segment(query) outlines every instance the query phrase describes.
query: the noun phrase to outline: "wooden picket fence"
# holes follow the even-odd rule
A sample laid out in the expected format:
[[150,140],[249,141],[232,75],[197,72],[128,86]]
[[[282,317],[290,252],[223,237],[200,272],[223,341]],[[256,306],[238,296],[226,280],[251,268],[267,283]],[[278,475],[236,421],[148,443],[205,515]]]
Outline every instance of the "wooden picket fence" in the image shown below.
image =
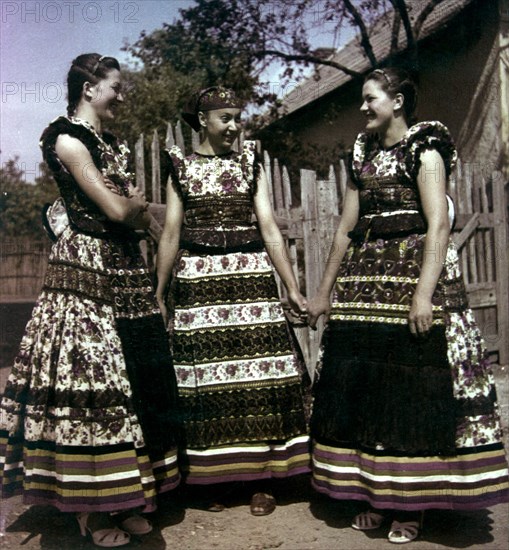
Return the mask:
[[[508,313],[509,305],[508,226],[507,198],[505,194],[505,183],[501,172],[484,173],[482,166],[460,162],[449,183],[448,191],[455,203],[457,218],[453,236],[460,253],[460,260],[470,302],[487,344],[489,351],[498,355],[498,362],[504,365],[509,363],[509,326]],[[288,258],[306,296],[314,296],[321,279],[335,230],[338,224],[347,182],[347,169],[342,159],[336,166],[330,166],[327,179],[320,179],[312,170],[301,170],[298,185],[300,192],[300,206],[294,205],[292,199],[292,183],[287,168],[263,151],[264,168],[268,178],[273,209],[288,248]],[[151,200],[151,211],[157,221],[152,228],[152,236],[157,242],[163,222],[165,206],[161,204],[160,154],[161,147],[158,134],[155,130],[151,144],[151,190],[146,187],[143,135],[136,144],[136,183],[146,190]],[[296,326],[296,333],[302,347],[308,367],[314,369],[323,327],[323,319],[316,330]],[[176,143],[185,153],[186,149],[181,126],[179,122],[174,128],[168,123],[164,146],[168,148]],[[198,134],[192,133],[192,148],[198,145]],[[284,289],[279,280],[280,296],[285,299]],[[237,146],[242,147],[244,136],[240,136]]]
[[[0,303],[31,302],[35,300],[42,286],[51,246],[49,239],[36,241],[21,239],[4,239],[0,246]],[[7,322],[2,318],[1,323]]]
[[[453,236],[460,251],[460,258],[470,302],[490,351],[498,355],[498,363],[506,366],[509,362],[509,311],[508,217],[504,178],[500,172],[484,173],[482,166],[460,162],[450,182],[448,191],[454,199],[457,213],[457,221]],[[290,261],[304,293],[309,297],[314,295],[321,279],[331,243],[339,218],[347,181],[347,172],[343,160],[330,168],[327,179],[319,179],[314,171],[301,170],[298,182],[292,182],[286,168],[263,151],[263,159],[269,183],[273,207],[277,221],[287,244]],[[161,149],[176,144],[185,152],[186,148],[179,122],[175,127],[168,125],[164,144],[160,143],[158,134],[155,130],[151,139],[149,159],[146,163],[144,148],[144,136],[141,135],[135,146],[136,180],[138,186],[144,189],[151,202],[150,210],[154,217],[149,239],[143,245],[148,262],[152,266],[164,218],[165,206],[161,200],[165,183],[161,181]],[[15,243],[3,243],[0,302],[34,301],[42,285],[49,243],[38,245],[31,243],[24,247]],[[316,360],[323,324],[322,320],[316,332],[304,327],[296,327],[296,333],[302,347],[308,367],[312,370]],[[292,187],[300,190],[300,205],[293,204]],[[198,140],[197,134],[192,134],[192,148],[196,147]],[[150,183],[146,176],[148,163],[150,163]],[[279,281],[281,297],[285,298],[284,290]],[[237,145],[241,147],[243,140],[242,135]]]

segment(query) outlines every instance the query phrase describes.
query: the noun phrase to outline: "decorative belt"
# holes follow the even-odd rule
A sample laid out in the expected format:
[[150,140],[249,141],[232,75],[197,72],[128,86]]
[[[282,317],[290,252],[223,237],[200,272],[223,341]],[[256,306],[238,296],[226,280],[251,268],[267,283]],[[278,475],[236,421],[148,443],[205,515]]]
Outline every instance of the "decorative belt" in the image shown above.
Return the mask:
[[237,252],[249,252],[260,251],[264,249],[264,243],[258,228],[253,227],[243,230],[231,230],[194,228],[184,227],[181,233],[180,244],[180,248],[194,253],[215,254],[221,254]]
[[360,218],[353,230],[347,234],[354,242],[359,243],[380,238],[386,239],[400,237],[404,237],[414,233],[421,234],[426,233],[427,229],[427,225],[421,213],[417,211],[407,210],[396,211],[365,215]]

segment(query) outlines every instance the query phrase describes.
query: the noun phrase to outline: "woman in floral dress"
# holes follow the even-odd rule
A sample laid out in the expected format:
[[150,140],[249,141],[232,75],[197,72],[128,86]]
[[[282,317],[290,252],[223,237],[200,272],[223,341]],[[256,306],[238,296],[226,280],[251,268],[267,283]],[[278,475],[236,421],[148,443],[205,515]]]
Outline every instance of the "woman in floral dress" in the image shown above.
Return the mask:
[[[187,484],[206,485],[237,481],[258,481],[291,476],[309,471],[309,456],[305,401],[309,378],[285,318],[278,295],[271,260],[288,291],[289,304],[299,317],[305,314],[306,303],[299,291],[281,234],[273,218],[266,179],[255,154],[255,143],[247,140],[239,153],[231,149],[240,129],[240,103],[231,90],[214,87],[193,95],[183,117],[197,131],[202,130],[202,140],[196,152],[186,158],[177,146],[170,150],[172,173],[167,188],[167,215],[157,257],[158,283],[156,293],[164,315],[166,296],[170,302],[172,352],[184,411],[185,441],[180,463]],[[253,515],[264,515],[273,511],[276,502],[265,484],[259,484],[250,504]],[[252,223],[253,209],[257,217],[257,225]]]
[[68,75],[69,115],[57,118],[45,130],[40,141],[44,157],[57,181],[68,219],[52,248],[43,288],[24,334],[0,407],[1,498],[23,493],[25,503],[52,505],[65,512],[76,512],[82,535],[89,532],[96,546],[113,547],[128,544],[131,534],[143,535],[152,529],[150,522],[136,511],[149,512],[155,509],[157,493],[173,489],[179,482],[175,436],[175,415],[177,388],[162,317],[155,298],[149,272],[141,256],[136,229],[146,229],[151,221],[144,196],[132,186],[132,176],[127,170],[127,148],[107,132],[102,132],[102,124],[113,118],[116,106],[123,101],[119,65],[114,58],[85,53],[74,60]]
[[[467,304],[464,284],[458,268],[458,255],[450,236],[445,187],[457,156],[448,129],[439,122],[422,122],[408,127],[415,107],[416,88],[405,72],[391,68],[373,71],[364,81],[362,111],[367,118],[366,131],[358,136],[353,150],[352,183],[348,184],[342,215],[325,272],[316,297],[309,303],[309,322],[312,327],[321,313],[331,313],[324,335],[318,379],[315,383],[311,431],[313,439],[313,485],[318,491],[336,499],[365,501],[371,508],[355,517],[351,526],[359,530],[378,529],[391,515],[393,519],[388,536],[391,543],[406,543],[418,537],[419,513],[427,509],[477,509],[508,500],[508,477],[494,383],[487,352],[472,313]],[[328,300],[334,288],[332,309]]]

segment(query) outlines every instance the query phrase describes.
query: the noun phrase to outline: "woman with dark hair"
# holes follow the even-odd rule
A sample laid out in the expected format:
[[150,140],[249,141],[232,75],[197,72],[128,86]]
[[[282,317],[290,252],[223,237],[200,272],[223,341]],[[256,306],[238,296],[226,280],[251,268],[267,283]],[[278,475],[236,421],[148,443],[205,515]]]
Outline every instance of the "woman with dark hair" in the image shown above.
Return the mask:
[[313,328],[320,314],[329,314],[315,385],[311,431],[313,439],[313,486],[320,492],[341,500],[360,500],[371,506],[353,519],[352,527],[359,530],[377,529],[392,516],[388,539],[396,544],[409,542],[418,536],[422,512],[427,509],[477,509],[508,501],[508,477],[494,383],[487,352],[467,301],[455,247],[450,237],[446,183],[456,162],[456,151],[446,126],[436,121],[411,124],[417,97],[415,84],[404,71],[389,68],[373,70],[364,81],[361,111],[366,117],[366,132],[359,135],[354,145],[350,182],[347,187],[341,219],[317,295],[309,304],[309,323]]
[[[197,92],[187,104],[184,118],[201,136],[200,146],[187,158],[177,146],[169,150],[172,172],[167,188],[167,214],[157,256],[157,297],[166,318],[166,297],[170,303],[171,337],[175,366],[184,413],[184,443],[180,463],[187,484],[204,486],[235,481],[249,481],[252,490],[251,511],[252,515],[265,515],[274,511],[275,503],[269,482],[309,471],[309,443],[305,405],[309,378],[280,304],[272,263],[288,291],[289,304],[297,317],[305,316],[306,302],[300,292],[270,205],[267,180],[256,154],[254,141],[245,141],[240,153],[232,149],[240,130],[241,102],[229,88],[213,87]],[[255,225],[252,220],[253,211],[258,219]],[[221,510],[221,502],[211,510]]]
[[146,230],[150,222],[145,196],[131,184],[133,179],[127,168],[128,148],[103,129],[123,100],[120,68],[116,59],[93,53],[81,55],[74,60],[68,76],[68,115],[57,118],[45,130],[40,141],[44,157],[57,182],[68,218],[53,246],[42,290],[27,326],[1,402],[0,410],[1,498],[23,493],[25,503],[52,505],[65,512],[76,513],[82,535],[89,532],[96,546],[115,547],[129,543],[131,534],[140,535],[151,532],[151,522],[137,513],[154,511],[156,494],[174,488],[179,482],[175,447],[177,388],[162,317],[154,295],[150,275],[143,260],[135,230]]

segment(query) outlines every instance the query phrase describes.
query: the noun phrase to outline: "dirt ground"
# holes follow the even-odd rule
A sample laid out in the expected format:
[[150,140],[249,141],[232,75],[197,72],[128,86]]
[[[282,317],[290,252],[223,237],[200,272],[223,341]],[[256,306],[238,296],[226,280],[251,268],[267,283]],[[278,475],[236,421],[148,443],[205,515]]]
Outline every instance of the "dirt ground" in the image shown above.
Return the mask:
[[[394,548],[387,540],[387,526],[375,531],[364,533],[353,530],[349,522],[358,509],[353,503],[333,501],[311,490],[309,475],[276,484],[273,491],[279,505],[272,515],[254,518],[249,511],[249,494],[246,487],[238,486],[224,501],[227,508],[218,514],[204,510],[208,496],[181,487],[160,499],[158,511],[150,516],[154,526],[153,532],[143,537],[133,537],[130,544],[121,548],[149,550],[338,550],[376,550]],[[23,505],[20,498],[0,501],[0,546],[2,550],[90,550],[97,548],[88,540],[80,536],[76,520],[72,515],[61,513],[50,507]],[[430,511],[425,514],[424,528],[419,539],[407,547],[413,550],[425,550],[449,548],[475,550],[509,550],[509,505],[497,505],[490,509],[469,512]],[[496,365],[494,369],[506,438],[509,431],[509,391],[508,368]],[[13,350],[0,350],[3,360],[0,365],[0,394],[3,390],[8,373],[9,356]]]
[[[204,510],[208,496],[182,487],[160,499],[158,511],[150,516],[154,525],[153,532],[143,537],[133,537],[126,549],[156,550],[363,550],[395,549],[387,540],[387,527],[368,533],[355,532],[349,525],[352,517],[358,509],[354,503],[333,501],[311,490],[309,476],[301,476],[275,485],[274,490],[278,505],[273,514],[263,517],[254,517],[249,512],[247,487],[238,486],[223,501],[227,509],[215,514]],[[468,512],[434,511],[426,512],[421,537],[407,547],[413,550],[427,550],[448,548],[475,550],[507,550],[509,546],[509,505],[503,504],[490,509]],[[0,544],[1,550],[91,550],[96,548],[90,541],[80,536],[77,524],[72,515],[60,513],[51,507],[23,506],[20,497],[0,502],[4,529]],[[506,367],[496,367],[498,393],[506,435],[509,424],[509,382]],[[6,369],[0,369],[0,391],[5,380]]]
[[[376,550],[395,547],[386,540],[387,527],[368,533],[362,533],[349,528],[349,521],[358,508],[350,503],[333,501],[315,493],[309,488],[309,477],[303,477],[278,486],[276,493],[279,504],[274,513],[264,517],[255,517],[250,514],[247,500],[238,495],[229,498],[225,511],[214,513],[203,510],[198,500],[178,490],[161,500],[159,510],[151,516],[154,526],[153,532],[146,536],[132,539],[125,549],[162,550],[267,550],[271,549],[290,550]],[[491,509],[472,512],[449,512],[431,511],[426,513],[421,537],[408,547],[414,550],[451,548],[476,550],[507,550],[509,543],[508,517],[509,509],[508,505],[498,505]],[[17,498],[9,506],[5,535],[0,540],[2,550],[91,550],[96,547],[89,541],[79,535],[78,527],[72,515],[59,513],[52,508],[38,506],[24,507]]]

